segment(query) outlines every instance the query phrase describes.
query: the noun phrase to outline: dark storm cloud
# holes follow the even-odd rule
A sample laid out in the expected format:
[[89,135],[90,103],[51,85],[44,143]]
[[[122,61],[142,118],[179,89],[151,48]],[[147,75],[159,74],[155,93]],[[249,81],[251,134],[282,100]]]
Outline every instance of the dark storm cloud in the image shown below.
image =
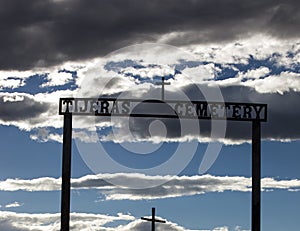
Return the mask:
[[7,122],[21,121],[24,120],[33,119],[37,117],[41,114],[45,112],[49,109],[50,105],[46,103],[37,102],[32,98],[28,96],[21,96],[21,99],[12,99],[10,95],[10,100],[6,100],[7,96],[3,95],[0,95],[0,120]]
[[150,1],[132,0],[127,1],[121,0],[56,0],[0,0],[0,48],[1,52],[0,61],[0,69],[29,69],[35,66],[49,66],[68,60],[77,60],[91,58],[103,55],[124,46],[143,41],[155,41],[161,35],[172,32],[188,32],[169,41],[169,43],[176,45],[217,41],[231,40],[238,37],[250,35],[257,32],[265,32],[280,37],[299,37],[300,18],[299,14],[300,4],[299,0],[287,0],[283,1],[271,0],[256,1],[252,0],[230,0],[226,1],[220,0],[188,0],[184,1],[178,0]]
[[[289,91],[283,94],[277,93],[265,93],[263,94],[259,93],[252,88],[239,86],[233,86],[229,87],[223,87],[222,90],[224,99],[228,101],[249,102],[265,103],[268,104],[268,121],[262,123],[262,137],[266,139],[300,139],[300,125],[299,121],[300,115],[300,107],[298,107],[299,104],[300,92]],[[229,137],[235,139],[244,138],[251,138],[251,124],[248,125],[244,123],[235,122],[230,122],[228,128],[227,133]]]
[[[283,94],[275,93],[259,93],[253,88],[242,86],[230,86],[228,87],[221,87],[222,94],[224,98],[224,101],[230,102],[257,103],[263,103],[268,105],[268,118],[267,122],[262,122],[262,137],[265,139],[274,139],[291,140],[300,138],[300,124],[299,120],[300,116],[300,108],[299,106],[300,92],[289,91]],[[211,121],[203,120],[200,121],[200,131],[194,129],[192,120],[187,120],[184,122],[184,126],[191,126],[183,133],[181,132],[179,122],[176,120],[161,119],[167,130],[167,137],[172,139],[187,135],[193,135],[198,137],[199,133],[203,137],[211,137]],[[226,138],[233,140],[251,140],[251,122],[227,121]],[[137,136],[143,138],[147,138],[150,136],[149,129],[151,123],[154,119],[145,119],[140,118],[136,119],[132,119],[130,124],[132,132]],[[185,89],[185,93],[193,100],[205,100],[205,98],[196,92],[194,86],[190,86]],[[216,138],[223,138],[221,133],[217,130]],[[213,88],[208,87],[209,91],[214,91]],[[208,86],[203,86],[203,88]]]

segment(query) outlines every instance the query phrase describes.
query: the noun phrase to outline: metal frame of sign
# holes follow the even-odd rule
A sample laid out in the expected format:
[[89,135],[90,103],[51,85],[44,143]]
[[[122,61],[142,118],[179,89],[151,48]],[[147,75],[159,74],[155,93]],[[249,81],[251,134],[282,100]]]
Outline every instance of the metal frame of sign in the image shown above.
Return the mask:
[[[61,231],[69,231],[70,209],[70,191],[71,185],[70,180],[71,176],[72,124],[72,115],[91,116],[117,116],[159,118],[168,118],[208,120],[220,120],[243,121],[248,121],[252,122],[252,218],[252,231],[260,231],[261,223],[261,122],[267,122],[267,104],[261,104],[247,103],[225,102],[189,101],[171,100],[146,100],[99,97],[100,98],[60,98],[59,105],[59,114],[64,116],[63,135],[63,149],[62,172],[61,205]],[[135,110],[136,105],[151,105],[151,109],[146,113],[140,110]],[[168,105],[168,110],[152,110],[162,105]]]

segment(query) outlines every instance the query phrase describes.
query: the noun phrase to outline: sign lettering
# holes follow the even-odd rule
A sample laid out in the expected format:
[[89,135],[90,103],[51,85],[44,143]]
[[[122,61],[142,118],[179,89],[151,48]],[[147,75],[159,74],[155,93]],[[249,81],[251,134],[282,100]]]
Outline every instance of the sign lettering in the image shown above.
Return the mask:
[[71,113],[75,115],[112,116],[150,117],[167,118],[199,119],[235,120],[240,121],[254,121],[252,120],[266,121],[267,117],[267,104],[238,103],[224,102],[189,101],[176,101],[168,100],[164,101],[158,100],[145,100],[129,99],[107,98],[60,98],[59,113],[62,115],[66,113]]

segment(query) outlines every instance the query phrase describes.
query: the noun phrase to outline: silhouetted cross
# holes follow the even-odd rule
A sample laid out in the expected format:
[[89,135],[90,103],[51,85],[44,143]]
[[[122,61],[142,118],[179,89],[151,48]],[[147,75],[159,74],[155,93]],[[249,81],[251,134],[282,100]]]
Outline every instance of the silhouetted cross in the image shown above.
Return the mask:
[[141,217],[142,220],[151,221],[152,225],[152,229],[150,230],[155,231],[155,222],[163,223],[167,223],[166,222],[165,220],[155,219],[155,208],[152,208],[152,218],[149,218]]
[[165,77],[160,77],[162,78],[162,82],[160,83],[155,83],[158,85],[162,85],[162,93],[161,91],[162,102],[164,99],[164,86],[166,85],[170,85],[170,83],[169,82],[165,82]]

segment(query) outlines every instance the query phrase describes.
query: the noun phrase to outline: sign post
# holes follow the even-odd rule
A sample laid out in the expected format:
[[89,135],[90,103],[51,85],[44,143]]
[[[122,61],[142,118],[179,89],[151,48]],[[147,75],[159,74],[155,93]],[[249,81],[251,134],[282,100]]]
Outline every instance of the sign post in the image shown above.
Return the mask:
[[260,219],[261,215],[260,216],[261,210],[261,126],[260,121],[253,121],[252,124],[252,231],[260,231],[261,223]]
[[[168,100],[146,100],[128,99],[108,98],[100,97],[98,98],[60,98],[59,105],[59,114],[64,116],[63,150],[61,206],[61,231],[69,231],[70,195],[71,158],[72,121],[72,115],[93,116],[114,116],[160,118],[192,119],[246,121],[252,122],[252,231],[260,231],[261,187],[261,122],[267,122],[267,104],[224,102],[190,101]],[[137,105],[144,105],[141,110],[135,110]],[[164,79],[162,79],[162,86],[164,86]],[[167,105],[168,110],[162,106]],[[162,92],[162,99],[164,99],[164,95]]]
[[69,111],[69,105],[73,102],[69,101],[65,101],[66,107],[66,111],[64,115],[63,139],[63,149],[62,172],[62,179],[61,202],[61,231],[69,231],[70,209],[70,190],[71,168],[71,160],[72,138],[72,115]]

